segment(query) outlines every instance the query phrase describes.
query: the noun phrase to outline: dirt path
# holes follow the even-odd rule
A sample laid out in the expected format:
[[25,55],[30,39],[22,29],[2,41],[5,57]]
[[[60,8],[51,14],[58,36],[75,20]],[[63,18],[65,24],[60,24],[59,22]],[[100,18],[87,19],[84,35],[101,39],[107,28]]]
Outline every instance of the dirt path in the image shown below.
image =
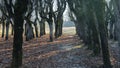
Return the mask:
[[[101,56],[95,57],[91,56],[92,51],[88,50],[87,49],[85,45],[81,42],[77,36],[70,35],[68,36],[63,36],[59,38],[54,40],[54,42],[47,42],[49,41],[49,37],[48,36],[44,36],[40,38],[31,40],[32,41],[24,42],[23,47],[24,56],[23,57],[23,68],[97,68],[102,64],[102,60]],[[4,40],[0,38],[0,68],[4,68],[9,65],[10,65],[11,61],[12,45],[12,41],[10,38],[8,41],[4,41]]]

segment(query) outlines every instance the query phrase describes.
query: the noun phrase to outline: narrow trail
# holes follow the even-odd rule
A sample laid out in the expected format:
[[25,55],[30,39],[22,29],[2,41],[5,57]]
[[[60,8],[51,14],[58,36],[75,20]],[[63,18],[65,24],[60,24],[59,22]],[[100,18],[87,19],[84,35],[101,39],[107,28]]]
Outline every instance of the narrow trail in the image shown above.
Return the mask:
[[[29,42],[24,41],[23,46],[23,68],[97,68],[102,64],[102,60],[101,56],[99,56],[95,57],[91,56],[92,52],[91,50],[87,50],[87,47],[81,42],[83,41],[80,41],[78,37],[74,35],[68,35],[70,36],[65,35],[57,39],[54,39],[54,42],[49,42],[49,37],[47,34],[46,36],[28,41]],[[10,65],[11,61],[12,47],[12,42],[11,37],[8,41],[4,41],[1,37],[0,39],[0,68],[5,68],[5,67]]]

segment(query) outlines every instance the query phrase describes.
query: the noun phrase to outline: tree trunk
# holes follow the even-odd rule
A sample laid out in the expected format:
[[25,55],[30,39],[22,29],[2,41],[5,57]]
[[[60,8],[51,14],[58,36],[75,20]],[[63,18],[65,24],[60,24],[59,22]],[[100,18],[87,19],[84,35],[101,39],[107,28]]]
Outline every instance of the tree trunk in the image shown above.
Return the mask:
[[109,33],[110,31],[110,39],[113,39],[114,35],[113,34],[113,28],[114,24],[112,23],[110,23],[110,28]]
[[6,35],[5,40],[8,40],[9,30],[9,26],[10,22],[11,21],[7,20],[6,25]]
[[55,23],[55,38],[57,38],[61,36],[62,34],[63,22],[63,21],[62,17],[58,19]]
[[2,39],[4,37],[5,27],[5,23],[6,22],[2,21]]
[[23,53],[22,50],[23,38],[22,34],[23,36],[23,23],[24,21],[23,16],[27,9],[28,0],[17,0],[15,4],[14,13],[14,32],[13,45],[12,60],[11,68],[20,68],[18,67],[22,66],[22,57]]
[[117,41],[118,40],[117,35],[118,37],[117,32],[117,23],[115,23],[114,32],[114,40]]
[[11,35],[15,34],[14,33],[14,26],[12,24],[11,29],[12,27]]
[[[110,60],[110,57],[108,45],[108,36],[107,38],[108,34],[107,36],[107,30],[105,29],[107,29],[104,18],[105,12],[104,0],[99,0],[101,1],[97,1],[94,3],[98,5],[99,6],[95,6],[96,10],[96,14],[98,22],[98,25],[100,33],[101,45],[102,50],[102,54],[104,66],[104,68],[112,68]],[[97,9],[98,8],[100,9]]]
[[13,43],[14,41],[13,46],[13,51],[12,56],[13,54],[12,59],[12,68],[19,68],[22,64],[22,50],[23,36],[22,38],[23,32],[23,21],[24,21],[21,15],[16,15],[14,21],[15,19],[14,24],[15,22],[14,27],[14,39]]
[[46,34],[45,29],[45,22],[41,23],[43,24],[43,34],[45,35]]
[[[103,58],[104,68],[112,68],[110,60],[110,56],[109,52],[108,43],[106,32],[106,31],[102,24],[98,26],[101,27],[100,29],[100,33],[101,43],[102,51],[103,57],[102,55]],[[101,28],[102,28],[102,29],[101,30]]]
[[59,38],[62,34],[62,30],[63,26],[63,19],[61,17],[59,24],[60,24],[59,27]]
[[43,30],[43,23],[41,21],[40,26],[40,37],[44,35]]
[[59,29],[57,29],[61,26],[58,25],[58,22],[55,22],[55,38],[56,38],[60,37],[58,36],[59,34]]
[[50,38],[50,42],[54,41],[53,40],[53,23],[49,22],[49,27],[50,31],[49,29]]
[[29,24],[27,20],[27,23],[25,25],[25,29],[26,41],[28,41],[34,38],[34,34],[32,25],[31,24],[30,22]]
[[94,48],[93,50],[95,55],[99,55],[101,51],[101,47],[99,46],[101,46],[100,35],[99,30],[97,26],[98,23],[95,12],[94,11],[92,12],[93,16],[93,21],[90,23],[92,23],[92,27],[90,28],[92,28],[93,36],[93,40],[94,46],[93,44]]
[[34,24],[35,30],[36,37],[38,37],[38,29],[37,24]]
[[46,34],[45,29],[45,20],[42,19],[40,23],[39,22],[40,28],[40,37]]

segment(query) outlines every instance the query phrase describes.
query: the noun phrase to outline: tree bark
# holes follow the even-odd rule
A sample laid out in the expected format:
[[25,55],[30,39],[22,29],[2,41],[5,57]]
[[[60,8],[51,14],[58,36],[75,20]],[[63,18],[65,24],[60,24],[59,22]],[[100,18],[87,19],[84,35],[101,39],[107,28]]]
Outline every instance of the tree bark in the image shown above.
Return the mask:
[[55,38],[56,38],[60,37],[58,36],[59,34],[59,29],[57,29],[61,26],[58,25],[58,22],[55,22]]
[[54,41],[53,40],[53,23],[50,23],[49,26],[50,32],[49,30],[50,34],[50,42]]
[[110,39],[113,39],[114,35],[113,34],[113,27],[114,25],[112,21],[110,24],[110,31],[109,29],[110,35]]
[[6,25],[6,35],[5,40],[8,40],[9,30],[9,26],[10,22],[11,21],[7,20]]
[[14,26],[12,24],[11,29],[12,27],[11,35],[15,34],[14,33]]
[[62,34],[63,23],[63,19],[61,18],[60,17],[59,26],[59,36],[58,34],[59,38]]
[[38,37],[38,28],[36,23],[34,24],[35,30],[36,37]]
[[2,21],[2,39],[4,37],[5,27],[5,23],[6,22]]
[[26,21],[27,23],[25,25],[25,29],[26,41],[28,41],[34,38],[34,34],[32,24],[31,25],[30,21]]
[[26,13],[27,8],[28,0],[17,0],[15,4],[14,13],[14,32],[13,45],[12,60],[11,68],[20,68],[18,67],[22,66],[22,52],[23,54],[22,50],[23,38],[22,34],[23,36],[23,25],[24,19],[23,18],[25,11]]
[[20,68],[18,67],[22,66],[22,50],[23,36],[22,38],[23,32],[23,21],[24,21],[21,15],[19,15],[15,16],[15,17],[14,21],[15,19],[14,24],[15,22],[14,27],[14,40],[13,47],[13,51],[12,56],[13,54],[12,59],[12,68]]
[[[101,46],[102,50],[102,54],[104,66],[104,68],[112,68],[111,62],[110,61],[110,57],[108,45],[108,40],[107,29],[106,31],[107,27],[106,26],[104,17],[105,13],[105,5],[104,0],[99,0],[101,1],[97,1],[94,3],[98,5],[99,6],[95,6],[96,10],[95,9],[96,12],[98,23],[99,30],[100,32]],[[97,9],[98,7],[100,9]]]
[[46,34],[45,29],[45,20],[43,19],[42,18],[40,24],[39,22],[40,28],[40,37]]
[[50,42],[54,41],[53,40],[53,22],[52,15],[53,17],[52,12],[52,7],[50,6],[49,18],[47,19],[47,23],[48,21],[50,32],[49,30],[50,37],[49,35],[50,39]]

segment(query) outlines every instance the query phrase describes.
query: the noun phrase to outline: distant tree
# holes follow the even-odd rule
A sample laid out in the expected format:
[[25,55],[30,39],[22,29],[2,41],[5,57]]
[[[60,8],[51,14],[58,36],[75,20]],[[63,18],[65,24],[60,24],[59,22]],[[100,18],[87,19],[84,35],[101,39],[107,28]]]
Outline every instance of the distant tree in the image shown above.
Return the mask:
[[27,9],[24,20],[25,20],[25,31],[26,41],[28,41],[34,38],[35,37],[33,27],[32,25],[35,23],[32,21],[31,20],[32,14],[34,10],[33,6],[34,8],[34,1],[33,0],[29,0],[28,4]]
[[13,22],[11,21],[13,17],[12,6],[12,1],[10,0],[9,1],[5,0],[3,1],[1,1],[0,8],[0,9],[2,13],[2,28],[3,26],[2,31],[2,37],[4,37],[4,34],[5,30],[4,32],[5,28],[5,24],[6,26],[6,32],[5,35],[6,33],[5,39],[8,40],[9,28],[10,23],[13,27]]
[[65,10],[67,5],[66,0],[57,0],[57,6],[56,4],[57,8],[57,9],[53,14],[53,15],[55,26],[55,38],[57,38],[62,35],[62,30],[63,26],[62,28],[63,24],[63,14]]
[[40,8],[39,6],[40,10],[39,11],[41,18],[45,19],[48,23],[50,31],[49,35],[50,34],[49,38],[50,36],[50,40],[52,43],[53,39],[53,2],[55,1],[51,0],[47,1],[49,0],[43,0],[45,1],[40,0],[39,2],[40,4]]

